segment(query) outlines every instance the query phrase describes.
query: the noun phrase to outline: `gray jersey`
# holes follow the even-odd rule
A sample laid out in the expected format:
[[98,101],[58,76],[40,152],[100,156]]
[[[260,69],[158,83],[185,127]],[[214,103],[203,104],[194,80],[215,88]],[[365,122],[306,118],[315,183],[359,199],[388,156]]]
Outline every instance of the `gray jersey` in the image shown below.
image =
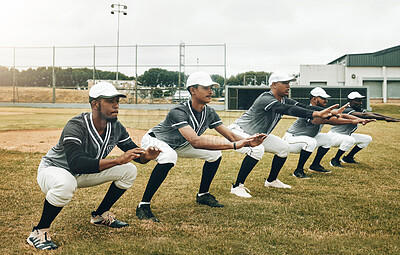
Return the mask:
[[[350,135],[354,132],[355,132],[358,127],[358,124],[348,124],[344,125],[338,125],[332,126],[331,131],[332,132],[338,133],[346,135]],[[365,112],[365,110],[362,110],[358,111],[349,106],[347,106],[343,112],[343,114],[350,114],[356,111],[359,112]]]
[[184,146],[188,144],[188,142],[181,134],[178,129],[179,129],[185,126],[190,125],[197,134],[199,136],[205,132],[207,128],[212,129],[219,126],[223,124],[219,116],[214,109],[206,105],[201,113],[198,113],[200,119],[197,119],[194,111],[191,106],[191,101],[190,100],[180,103],[170,110],[165,119],[159,124],[155,127],[150,130],[155,134],[156,138],[168,144],[171,148],[176,149]]
[[279,102],[273,95],[271,91],[261,94],[254,102],[250,109],[245,112],[236,122],[246,133],[250,134],[261,133],[270,134],[284,114],[294,115],[300,117],[307,117],[311,118],[313,112],[312,110],[304,109],[300,111],[296,111],[295,106],[299,104],[297,101],[285,97]]
[[315,124],[311,123],[312,119],[302,118],[298,118],[291,126],[287,131],[289,133],[293,135],[294,136],[302,136],[315,137],[321,130],[323,126],[322,124]]
[[97,131],[93,123],[92,113],[82,113],[68,121],[62,132],[61,136],[57,144],[52,148],[48,152],[43,158],[45,165],[50,166],[54,166],[63,168],[69,171],[71,171],[68,164],[64,148],[64,143],[69,142],[73,142],[79,145],[83,148],[86,157],[94,159],[104,159],[112,150],[116,146],[123,146],[132,143],[132,141],[128,133],[122,124],[118,121],[112,123],[108,121],[105,131],[104,139],[101,137]]

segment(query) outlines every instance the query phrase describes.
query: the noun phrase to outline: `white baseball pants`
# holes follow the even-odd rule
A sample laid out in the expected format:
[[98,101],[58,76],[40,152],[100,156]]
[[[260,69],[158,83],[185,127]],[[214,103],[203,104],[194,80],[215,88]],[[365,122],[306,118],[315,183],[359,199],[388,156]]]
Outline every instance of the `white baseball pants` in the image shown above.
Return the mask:
[[47,166],[42,161],[39,166],[37,176],[37,181],[43,193],[45,193],[47,201],[54,206],[59,207],[63,207],[70,202],[77,188],[81,188],[90,187],[113,181],[118,188],[123,189],[127,189],[131,187],[137,175],[137,167],[131,163],[115,166],[97,173],[87,174],[73,175],[67,170],[59,167]]
[[349,136],[349,135],[340,134],[338,133],[329,131],[328,134],[332,139],[332,147],[339,147],[339,149],[346,152],[350,150],[353,146],[355,144],[361,148],[363,148],[367,147],[372,140],[372,137],[368,135],[354,133]]
[[168,144],[156,138],[149,135],[147,132],[143,137],[141,141],[141,148],[146,149],[150,147],[150,146],[154,146],[158,147],[162,151],[159,155],[155,160],[161,164],[171,163],[176,164],[178,156],[185,158],[195,158],[202,159],[208,162],[214,162],[219,159],[222,155],[221,151],[217,150],[213,150],[197,149],[193,147],[193,146],[189,144],[181,148],[175,150],[171,148]]
[[296,154],[300,153],[302,149],[308,152],[313,152],[317,147],[321,147],[321,146],[327,149],[331,147],[332,143],[332,139],[331,138],[328,134],[322,133],[318,133],[315,137],[303,136],[294,136],[293,134],[286,132],[284,136],[283,137],[284,140],[289,143],[290,147],[290,153],[294,153]]
[[[253,158],[260,161],[265,152],[275,154],[279,157],[284,158],[288,157],[290,151],[290,147],[288,143],[281,138],[270,133],[260,146],[252,147],[244,147],[240,149],[236,150],[237,152],[248,155]],[[244,138],[251,136],[251,135],[244,132],[240,127],[240,126],[235,123],[232,124],[227,127],[236,134]]]

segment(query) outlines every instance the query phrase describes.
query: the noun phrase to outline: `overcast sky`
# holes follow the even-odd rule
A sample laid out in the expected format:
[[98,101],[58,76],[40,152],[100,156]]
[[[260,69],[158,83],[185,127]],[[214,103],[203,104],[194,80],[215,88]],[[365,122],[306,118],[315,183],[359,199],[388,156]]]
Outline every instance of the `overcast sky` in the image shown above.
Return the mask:
[[[396,0],[337,0],[333,1],[315,0],[288,0],[284,1],[250,0],[122,0],[118,2],[127,5],[128,16],[120,16],[120,45],[169,44],[226,44],[227,50],[227,76],[247,71],[285,71],[291,73],[298,73],[300,64],[325,64],[345,54],[374,52],[387,48],[400,45],[400,2]],[[70,46],[117,45],[117,15],[111,15],[111,4],[119,1],[99,0],[12,0],[2,1],[0,20],[0,46]],[[187,47],[186,64],[223,64],[223,47],[217,47],[201,52],[193,52]],[[177,64],[179,53],[176,48],[163,50],[158,48],[147,50],[143,55],[153,60],[140,60],[145,64]],[[57,64],[83,65],[92,63],[92,50],[87,49],[85,53],[80,54],[79,49],[58,54]],[[52,65],[51,55],[46,48],[46,54],[31,54],[28,50],[17,52],[17,65]],[[0,65],[12,65],[11,49],[0,48]],[[111,65],[116,63],[115,51],[98,57],[102,63]],[[129,54],[121,50],[120,64],[131,64],[132,58],[126,59]],[[217,67],[208,71],[214,73],[222,73],[221,68]],[[67,57],[75,58],[72,62],[65,61]],[[175,58],[166,60],[171,53]],[[79,60],[86,55],[85,60]],[[190,73],[193,69],[185,70]]]

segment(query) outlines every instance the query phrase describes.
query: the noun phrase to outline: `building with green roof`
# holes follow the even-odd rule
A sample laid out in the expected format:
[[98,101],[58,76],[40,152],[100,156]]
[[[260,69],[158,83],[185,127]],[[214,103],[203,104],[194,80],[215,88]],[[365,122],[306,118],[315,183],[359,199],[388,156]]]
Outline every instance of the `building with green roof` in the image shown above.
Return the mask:
[[318,86],[362,86],[368,88],[368,96],[372,102],[400,102],[400,45],[375,52],[358,54],[346,54],[330,62],[326,65],[300,65],[300,70],[299,85]]

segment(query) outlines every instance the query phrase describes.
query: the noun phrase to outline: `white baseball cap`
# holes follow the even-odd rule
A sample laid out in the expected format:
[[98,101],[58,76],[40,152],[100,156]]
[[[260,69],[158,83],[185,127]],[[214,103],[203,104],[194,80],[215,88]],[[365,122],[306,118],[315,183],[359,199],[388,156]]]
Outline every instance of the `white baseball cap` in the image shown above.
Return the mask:
[[315,97],[327,98],[332,97],[326,93],[325,90],[319,87],[315,87],[317,88],[312,89],[310,92],[311,95]]
[[123,94],[118,92],[116,88],[111,83],[107,82],[99,82],[91,87],[89,93],[89,98],[93,99],[100,98],[106,98],[121,97],[125,97],[127,96]]
[[279,72],[273,72],[269,78],[269,86],[271,86],[273,82],[291,81],[296,80],[297,79],[293,76],[289,76],[288,74]]
[[347,95],[348,99],[352,100],[354,99],[358,99],[365,98],[365,96],[362,96],[359,92],[355,91],[352,92]]
[[212,80],[209,74],[205,72],[201,71],[199,71],[192,73],[188,78],[186,84],[186,88],[189,88],[190,86],[199,85],[206,87],[211,86],[219,87],[220,85]]

